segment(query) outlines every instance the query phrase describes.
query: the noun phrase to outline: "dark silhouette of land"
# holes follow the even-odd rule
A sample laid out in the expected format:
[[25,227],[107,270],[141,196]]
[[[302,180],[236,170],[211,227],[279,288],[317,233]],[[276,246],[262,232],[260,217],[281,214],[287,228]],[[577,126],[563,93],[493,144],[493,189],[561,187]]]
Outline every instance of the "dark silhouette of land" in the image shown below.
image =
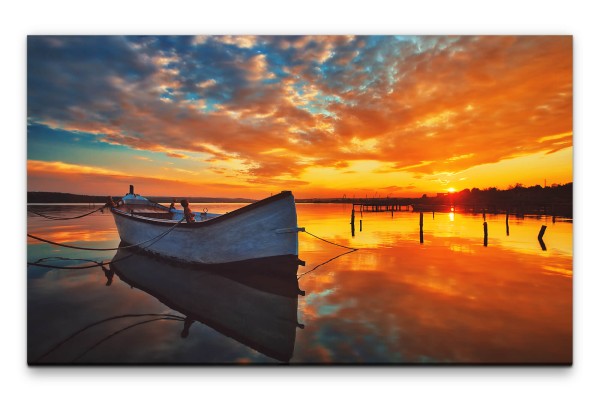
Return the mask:
[[525,187],[520,184],[513,186],[506,190],[500,190],[494,187],[481,190],[477,188],[467,189],[454,193],[439,193],[433,197],[423,196],[419,198],[377,198],[349,199],[360,211],[388,211],[403,210],[443,212],[456,211],[478,213],[507,213],[519,215],[529,214],[573,217],[573,187],[572,183],[562,185],[553,185],[549,187],[542,187],[538,185],[530,187]]
[[[91,203],[102,204],[107,201],[108,195],[104,196],[84,195],[54,192],[27,192],[27,203]],[[251,203],[257,200],[242,198],[228,198],[206,197],[174,197],[158,196],[156,197],[146,197],[149,199],[158,203],[170,203],[174,198],[178,200],[185,199],[192,203]],[[120,200],[122,196],[113,196],[111,197],[116,201]]]
[[[363,207],[365,211],[388,211],[399,210],[434,211],[448,211],[453,207],[457,211],[476,212],[526,214],[548,214],[560,216],[572,217],[573,209],[573,183],[543,187],[539,185],[528,187],[518,184],[503,190],[492,187],[484,189],[472,188],[453,193],[439,193],[435,196],[424,195],[418,198],[389,198],[316,198],[296,199],[296,203],[342,203],[358,205]],[[96,196],[51,192],[28,192],[27,203],[96,203],[101,204],[106,202],[108,196]],[[256,199],[238,198],[185,197],[192,203],[208,203],[212,202],[227,203],[253,203]],[[182,197],[174,197],[159,196],[148,198],[159,203],[170,203],[173,198],[182,200]],[[121,196],[112,196],[115,201],[120,200]]]

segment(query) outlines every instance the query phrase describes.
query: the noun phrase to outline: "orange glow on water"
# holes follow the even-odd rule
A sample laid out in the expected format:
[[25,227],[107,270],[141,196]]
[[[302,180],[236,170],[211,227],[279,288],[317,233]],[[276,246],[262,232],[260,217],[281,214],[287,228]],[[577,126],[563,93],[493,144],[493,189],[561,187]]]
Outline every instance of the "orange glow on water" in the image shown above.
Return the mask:
[[[306,226],[317,232],[328,232],[328,238],[341,244],[359,248],[357,252],[340,257],[324,267],[320,273],[301,278],[302,288],[312,293],[328,294],[321,297],[319,303],[306,303],[304,314],[308,331],[317,335],[320,326],[333,319],[351,322],[368,310],[376,332],[365,326],[352,326],[356,336],[375,336],[391,354],[401,349],[407,361],[418,361],[423,355],[436,355],[436,360],[513,363],[521,361],[569,362],[571,358],[572,324],[572,224],[567,222],[552,224],[549,219],[510,219],[510,235],[506,236],[504,216],[488,215],[489,245],[483,247],[482,216],[453,213],[427,214],[424,223],[425,243],[419,245],[419,213],[411,213],[365,213],[356,215],[357,223],[362,219],[362,231],[357,226],[353,237],[345,221],[350,211],[339,205],[316,205],[327,211],[317,219],[312,205],[299,205],[299,215]],[[325,260],[329,254],[340,250],[315,240],[304,238],[301,243],[301,256],[306,259]],[[552,234],[545,237],[549,250],[542,251],[536,239],[540,224],[547,224]],[[397,327],[412,327],[405,334],[401,343],[394,342]],[[339,307],[333,315],[319,316],[319,310],[333,308],[333,304]]]
[[[509,219],[510,235],[506,233],[505,216],[488,214],[489,244],[483,247],[483,216],[463,213],[424,213],[424,244],[419,244],[419,213],[406,212],[386,213],[355,213],[354,233],[350,224],[351,206],[340,204],[297,204],[299,226],[332,242],[360,250],[334,258],[347,250],[300,233],[299,256],[307,265],[299,267],[299,286],[307,295],[299,298],[298,319],[306,328],[297,332],[293,363],[362,362],[398,362],[421,363],[425,361],[475,363],[570,363],[572,359],[572,222],[559,220],[553,223],[551,217]],[[46,221],[36,217],[28,218],[28,232],[62,241],[105,241],[117,245],[118,237],[111,215],[99,215],[88,220],[65,224]],[[110,313],[127,313],[126,305],[142,306],[149,302],[141,291],[136,291]],[[100,271],[95,281],[51,282],[53,288],[62,285],[71,290],[89,285],[104,286],[105,276]],[[32,259],[45,256],[48,248],[30,241],[28,255]],[[164,339],[168,326],[145,332],[145,338]],[[207,207],[213,212],[224,212],[235,209],[237,205],[211,204]],[[544,238],[547,250],[541,250],[537,234],[542,224],[548,226]],[[60,249],[56,255],[73,255],[73,251]],[[63,214],[78,214],[83,209],[75,210]],[[229,345],[232,339],[224,338]]]

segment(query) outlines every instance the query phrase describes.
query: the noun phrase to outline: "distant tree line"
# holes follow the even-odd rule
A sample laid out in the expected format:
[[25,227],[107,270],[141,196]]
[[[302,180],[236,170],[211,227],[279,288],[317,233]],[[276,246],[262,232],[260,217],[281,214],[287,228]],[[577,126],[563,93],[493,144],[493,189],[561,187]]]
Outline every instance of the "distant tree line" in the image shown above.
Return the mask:
[[567,216],[572,216],[573,194],[573,182],[561,185],[555,184],[551,186],[543,187],[539,185],[526,187],[519,183],[512,185],[507,190],[500,190],[495,187],[481,189],[477,188],[467,189],[455,193],[439,194],[435,197],[424,196],[414,203],[424,205],[452,205],[461,206],[466,210],[484,210],[500,212],[508,211],[512,213],[522,213],[553,214]]
[[[101,196],[81,195],[65,193],[51,192],[27,192],[27,202],[30,203],[105,203],[107,200],[107,196]],[[119,200],[121,197],[114,197],[115,200]]]
[[572,204],[573,196],[573,184],[569,183],[562,185],[555,184],[551,186],[543,187],[539,185],[526,187],[519,183],[517,183],[504,190],[500,190],[495,187],[492,187],[483,189],[475,188],[463,190],[452,195],[456,203],[457,202],[492,203],[503,203],[507,204],[516,203],[529,203],[536,204],[551,203]]
[[[102,204],[107,201],[108,196],[80,195],[76,194],[53,192],[27,192],[27,203],[89,203]],[[255,200],[243,198],[219,198],[197,197],[186,197],[190,203],[209,203],[213,202],[230,203],[253,203]],[[163,203],[170,203],[173,199],[173,197],[157,196],[159,197],[146,197],[154,202]],[[115,201],[121,200],[122,196],[112,196]],[[183,197],[175,197],[175,199],[179,200],[183,199]]]

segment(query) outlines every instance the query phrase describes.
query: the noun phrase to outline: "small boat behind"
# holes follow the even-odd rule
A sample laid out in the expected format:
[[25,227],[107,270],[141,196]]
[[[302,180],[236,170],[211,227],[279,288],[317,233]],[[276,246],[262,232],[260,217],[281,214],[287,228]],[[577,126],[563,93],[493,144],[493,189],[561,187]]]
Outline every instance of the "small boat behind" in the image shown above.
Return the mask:
[[181,336],[187,337],[190,325],[197,321],[265,355],[282,362],[288,362],[293,356],[297,328],[302,327],[297,321],[298,297],[300,293],[296,276],[298,262],[296,258],[288,256],[273,257],[248,261],[200,267],[187,265],[127,249],[119,249],[109,266],[121,280],[151,295],[170,308],[184,315],[186,319]]
[[294,197],[290,191],[284,191],[278,194],[224,214],[211,214],[204,211],[194,213],[195,221],[191,222],[184,221],[184,210],[172,208],[153,202],[135,193],[130,185],[130,192],[124,196],[119,204],[111,209],[121,240],[129,245],[138,245],[147,252],[188,263],[215,264],[241,261],[276,256],[298,256],[298,232],[304,229],[297,227],[297,217]]

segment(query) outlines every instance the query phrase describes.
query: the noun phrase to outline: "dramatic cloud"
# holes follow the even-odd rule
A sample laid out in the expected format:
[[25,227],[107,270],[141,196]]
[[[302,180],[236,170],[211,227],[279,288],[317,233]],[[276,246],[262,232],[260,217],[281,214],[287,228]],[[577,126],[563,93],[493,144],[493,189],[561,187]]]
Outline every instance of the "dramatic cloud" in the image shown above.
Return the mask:
[[[96,136],[96,142],[128,147],[133,153],[147,151],[163,153],[173,160],[223,163],[215,169],[235,178],[240,185],[260,184],[270,188],[281,184],[300,189],[311,187],[314,176],[327,170],[330,182],[321,182],[321,189],[339,187],[359,171],[352,167],[369,160],[372,164],[371,174],[387,175],[390,187],[423,190],[441,189],[440,184],[433,185],[441,173],[453,176],[484,166],[536,154],[557,154],[572,149],[572,37],[555,36],[413,37],[373,36],[341,36],[63,37],[31,36],[28,40],[28,119],[31,124]],[[488,178],[490,186],[503,184],[513,172]],[[563,174],[554,180],[570,181],[571,173],[568,163]],[[147,165],[147,161],[132,154],[131,159]],[[61,161],[69,164],[71,155],[65,153]],[[194,170],[187,165],[181,170]]]

